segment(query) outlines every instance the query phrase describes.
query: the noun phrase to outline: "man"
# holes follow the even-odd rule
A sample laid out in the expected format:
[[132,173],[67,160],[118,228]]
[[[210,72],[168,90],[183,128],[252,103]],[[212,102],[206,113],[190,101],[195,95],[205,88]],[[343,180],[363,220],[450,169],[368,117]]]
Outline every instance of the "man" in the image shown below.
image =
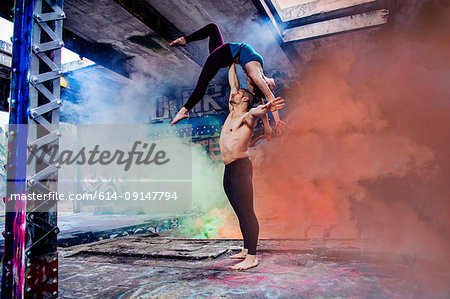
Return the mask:
[[252,163],[249,158],[248,145],[259,117],[265,115],[270,111],[274,112],[280,109],[284,106],[284,100],[279,97],[270,101],[264,105],[260,105],[255,108],[250,109],[255,101],[254,95],[248,91],[243,89],[239,89],[239,81],[236,73],[235,64],[230,65],[229,76],[229,81],[231,89],[229,104],[230,112],[222,128],[219,144],[223,161],[225,165],[225,170],[223,182],[225,192],[238,218],[240,227],[244,241],[244,248],[240,253],[229,257],[232,258],[244,258],[243,261],[231,267],[232,269],[243,270],[258,266],[258,261],[256,255],[256,251],[259,229],[259,225],[253,207]]

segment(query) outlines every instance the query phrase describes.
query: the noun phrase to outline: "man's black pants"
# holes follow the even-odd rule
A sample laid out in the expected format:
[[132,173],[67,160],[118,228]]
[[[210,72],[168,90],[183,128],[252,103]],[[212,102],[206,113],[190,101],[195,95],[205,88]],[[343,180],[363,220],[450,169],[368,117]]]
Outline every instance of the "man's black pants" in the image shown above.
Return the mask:
[[256,251],[259,229],[258,221],[254,212],[253,201],[252,168],[252,161],[248,158],[242,158],[234,161],[226,165],[223,182],[225,192],[238,218],[240,227],[244,241],[244,248],[248,249],[248,254],[255,255]]

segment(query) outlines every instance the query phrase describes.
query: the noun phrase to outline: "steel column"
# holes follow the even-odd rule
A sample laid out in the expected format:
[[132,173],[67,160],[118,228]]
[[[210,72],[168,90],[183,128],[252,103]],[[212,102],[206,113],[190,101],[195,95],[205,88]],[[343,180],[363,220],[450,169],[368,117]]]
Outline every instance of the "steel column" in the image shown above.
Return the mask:
[[35,201],[13,200],[15,194],[44,194],[57,190],[57,182],[58,166],[38,159],[27,165],[28,155],[47,153],[42,144],[58,145],[60,134],[57,126],[59,122],[61,62],[62,32],[62,20],[65,16],[62,10],[62,0],[16,0],[14,12],[14,36],[11,86],[10,123],[8,134],[7,195],[5,199],[6,206],[5,241],[2,276],[2,298],[46,298],[58,296],[58,267],[56,237],[59,231],[57,227],[57,201]]

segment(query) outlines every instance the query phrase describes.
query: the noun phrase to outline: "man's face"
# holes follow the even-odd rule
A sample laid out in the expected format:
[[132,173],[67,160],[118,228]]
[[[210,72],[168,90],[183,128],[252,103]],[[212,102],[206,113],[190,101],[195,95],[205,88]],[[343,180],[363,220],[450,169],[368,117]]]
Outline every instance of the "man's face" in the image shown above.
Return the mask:
[[235,104],[237,105],[242,103],[245,97],[244,95],[244,91],[241,89],[236,92],[237,93],[232,93],[231,96],[230,103]]

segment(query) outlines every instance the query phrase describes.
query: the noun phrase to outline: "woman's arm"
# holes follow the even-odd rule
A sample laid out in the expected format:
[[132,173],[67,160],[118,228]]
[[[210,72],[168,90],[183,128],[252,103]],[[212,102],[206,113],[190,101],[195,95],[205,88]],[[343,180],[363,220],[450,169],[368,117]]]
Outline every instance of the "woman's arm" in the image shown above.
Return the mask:
[[[252,61],[246,64],[246,69],[250,78],[253,82],[261,91],[265,97],[268,102],[276,98],[275,97],[269,87],[267,81],[266,83],[265,77],[262,71],[261,64],[255,61]],[[277,111],[275,111],[272,113],[276,123],[275,130],[277,134],[281,134],[282,128],[288,125],[281,120]]]
[[[263,122],[265,137],[269,143],[273,134],[273,131],[269,123],[267,114],[265,114],[261,116],[261,118]],[[254,83],[244,71],[244,74],[246,78],[249,89],[253,94],[256,94],[256,90],[257,88]],[[261,99],[261,103],[259,104],[264,104],[263,99]],[[278,112],[274,112],[277,113],[278,115]]]

